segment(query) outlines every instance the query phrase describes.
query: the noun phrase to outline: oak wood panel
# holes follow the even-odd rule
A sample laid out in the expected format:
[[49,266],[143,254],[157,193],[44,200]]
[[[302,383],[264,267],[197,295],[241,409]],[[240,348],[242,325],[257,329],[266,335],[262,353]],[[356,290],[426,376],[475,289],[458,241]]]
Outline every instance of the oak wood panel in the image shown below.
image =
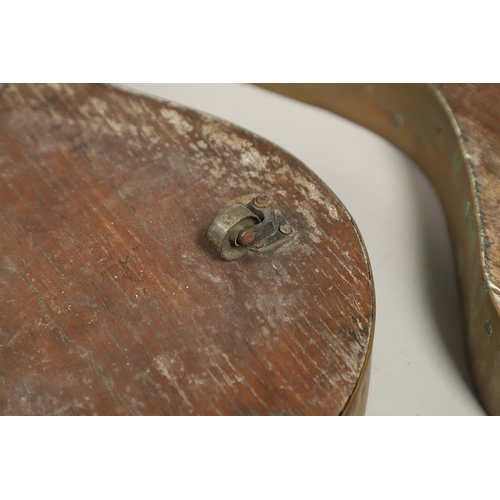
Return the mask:
[[[374,320],[374,297],[368,260],[358,230],[345,208],[321,181],[293,157],[268,142],[233,125],[188,109],[103,86],[81,85],[12,85],[4,87],[0,98],[0,223],[1,287],[0,410],[2,414],[166,414],[170,415],[263,414],[340,414],[354,391],[366,393],[367,369],[362,392],[358,380],[367,365]],[[233,199],[263,192],[273,197],[299,232],[295,241],[273,252],[230,262],[222,261],[205,236],[215,214]],[[363,412],[363,402],[350,403],[356,412]]]

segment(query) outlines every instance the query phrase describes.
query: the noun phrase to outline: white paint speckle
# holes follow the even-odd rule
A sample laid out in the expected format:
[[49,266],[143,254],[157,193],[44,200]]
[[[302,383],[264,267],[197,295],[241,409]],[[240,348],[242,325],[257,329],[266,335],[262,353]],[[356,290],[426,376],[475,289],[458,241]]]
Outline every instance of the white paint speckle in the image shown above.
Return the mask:
[[172,109],[165,108],[160,111],[162,117],[166,119],[174,128],[179,135],[185,136],[193,130],[193,126],[188,123],[182,116],[181,114],[176,111]]

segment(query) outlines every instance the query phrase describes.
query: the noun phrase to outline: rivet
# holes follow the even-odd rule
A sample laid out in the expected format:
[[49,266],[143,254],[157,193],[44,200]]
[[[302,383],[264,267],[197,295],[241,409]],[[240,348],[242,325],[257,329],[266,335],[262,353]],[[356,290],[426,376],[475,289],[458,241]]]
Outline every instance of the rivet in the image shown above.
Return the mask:
[[264,245],[264,241],[262,240],[255,242],[253,246],[258,249],[263,247]]
[[291,234],[292,230],[291,226],[287,225],[281,225],[279,228],[280,232],[284,234]]
[[267,195],[263,194],[260,194],[253,200],[254,204],[257,208],[265,208],[269,205],[270,201]]

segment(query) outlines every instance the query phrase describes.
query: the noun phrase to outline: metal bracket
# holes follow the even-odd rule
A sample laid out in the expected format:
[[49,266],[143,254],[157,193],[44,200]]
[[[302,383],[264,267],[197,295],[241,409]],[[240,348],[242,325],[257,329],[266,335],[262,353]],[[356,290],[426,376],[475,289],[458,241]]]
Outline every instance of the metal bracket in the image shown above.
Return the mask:
[[237,260],[246,255],[249,251],[258,252],[264,252],[276,248],[294,236],[295,231],[283,213],[267,195],[261,194],[250,201],[247,205],[239,204],[232,205],[222,210],[215,218],[208,232],[208,238],[215,246],[221,256],[226,260]]

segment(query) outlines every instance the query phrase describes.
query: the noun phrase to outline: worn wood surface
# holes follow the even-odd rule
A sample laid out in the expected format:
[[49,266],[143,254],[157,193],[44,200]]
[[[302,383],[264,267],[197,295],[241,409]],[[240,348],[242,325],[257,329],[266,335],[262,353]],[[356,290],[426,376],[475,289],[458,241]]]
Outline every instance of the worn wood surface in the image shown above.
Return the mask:
[[474,175],[475,187],[477,191],[478,207],[480,214],[480,221],[484,229],[483,233],[484,243],[484,262],[489,280],[489,286],[493,292],[496,301],[500,308],[500,85],[488,84],[446,84],[438,86],[451,109],[457,122]]
[[[363,412],[363,404],[349,399],[354,391],[366,400],[367,365],[374,318],[373,290],[367,257],[356,227],[342,204],[319,179],[294,158],[268,142],[226,122],[186,109],[100,85],[12,85],[2,87],[0,101],[0,309],[0,413],[5,414],[262,414],[340,414],[349,402],[352,411]],[[243,261],[223,262],[209,243],[205,235],[215,214],[233,199],[261,192],[271,195],[299,231],[295,241],[272,253],[247,256]],[[364,386],[357,384],[365,368]]]
[[464,154],[463,162],[466,166],[471,185],[466,198],[455,200],[457,216],[452,218],[459,220],[466,236],[460,239],[456,249],[457,263],[462,289],[465,317],[468,330],[466,338],[469,351],[470,366],[480,397],[490,414],[500,415],[500,84],[483,85],[471,84],[445,84],[438,87],[457,124]]
[[[261,86],[287,96],[328,109],[373,130],[393,143],[411,157],[428,176],[441,199],[446,216],[455,256],[457,273],[460,284],[466,331],[465,335],[471,370],[481,401],[490,413],[500,414],[500,183],[500,85],[449,84],[435,85],[413,84],[263,84]],[[462,341],[461,332],[457,332],[457,343]]]

